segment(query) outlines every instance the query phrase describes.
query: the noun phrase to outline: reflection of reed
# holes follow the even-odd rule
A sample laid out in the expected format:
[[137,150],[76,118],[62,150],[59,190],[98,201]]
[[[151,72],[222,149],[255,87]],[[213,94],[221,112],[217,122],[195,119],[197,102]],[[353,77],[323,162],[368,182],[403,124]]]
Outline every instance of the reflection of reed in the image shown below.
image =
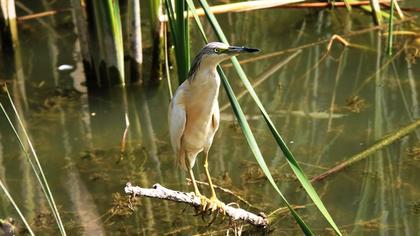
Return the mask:
[[[3,151],[3,144],[2,135],[0,131],[0,180],[2,181],[6,181],[6,171],[4,166],[5,162],[5,158]],[[8,201],[4,198],[0,197],[1,204],[0,213],[4,215],[8,215],[7,211],[7,207]],[[7,189],[7,186],[5,182],[4,183],[4,184]]]
[[406,60],[407,66],[408,77],[408,81],[410,86],[411,94],[412,110],[413,118],[415,119],[419,118],[420,109],[420,105],[418,101],[418,90],[416,85],[418,85],[418,80],[415,79],[415,75],[414,77],[415,72],[413,72],[413,68],[411,62],[410,62]]
[[[28,162],[25,158],[25,154],[23,150],[19,156],[20,164],[20,168],[22,175],[22,181],[21,186],[22,190],[22,199],[24,199],[24,208],[25,214],[28,219],[35,220],[35,200],[36,190],[35,185],[33,181],[31,168]],[[25,112],[23,108],[27,96],[20,93],[26,90],[21,88],[25,86],[25,83],[22,81],[18,81],[20,79],[13,81],[13,101],[17,111],[21,114],[21,121],[24,127],[28,127],[25,118]],[[21,137],[25,137],[22,125],[16,124],[18,135]],[[29,150],[29,145],[26,139],[24,138],[23,143],[25,150]]]
[[130,68],[129,66],[130,81],[133,82],[141,81],[141,73],[143,60],[142,47],[141,23],[140,14],[140,0],[129,0],[127,4],[126,24],[127,28],[126,33],[126,39],[128,42],[128,53],[124,53],[130,56],[130,61]]
[[[48,50],[50,63],[51,67],[51,71],[55,87],[58,87],[59,83],[59,77],[58,72],[56,68],[58,64],[58,57],[59,51],[58,47],[57,38],[55,34],[51,33],[46,34]],[[56,23],[54,17],[52,16],[48,16],[49,20],[48,24],[51,27],[55,28]],[[50,6],[48,2],[46,0],[42,0],[42,4],[45,9],[46,10],[50,10]]]
[[[105,233],[102,224],[97,220],[100,219],[96,205],[91,194],[81,179],[73,161],[71,157],[73,153],[73,148],[71,144],[69,132],[72,128],[67,125],[66,113],[63,109],[59,103],[57,109],[59,114],[62,138],[61,137],[64,153],[63,155],[68,167],[67,169],[67,182],[65,186],[68,186],[67,191],[77,216],[77,220],[83,229],[83,235],[105,235]],[[89,138],[86,143],[87,147],[92,146]],[[89,122],[89,119],[81,119],[81,122]],[[80,125],[82,127],[87,125],[90,123],[86,124]],[[87,133],[87,137],[89,137],[89,133]],[[86,101],[83,98],[82,101]],[[81,117],[83,118],[83,113]]]
[[[396,76],[391,76],[397,85],[400,93],[402,102],[403,102],[404,106],[407,116],[411,122],[414,122],[417,117],[418,119],[418,115],[416,118],[416,113],[415,106],[413,105],[414,110],[409,108],[411,107],[410,106],[406,95],[406,91],[404,90],[402,85],[401,82],[401,77],[398,76],[398,71],[396,67],[396,63],[392,61],[392,68],[395,75]],[[414,81],[412,75],[411,67],[410,63],[406,61],[407,62],[408,70],[408,75],[410,83],[410,88],[415,96],[413,103],[414,104],[416,104],[417,98],[417,92],[413,91],[413,87],[412,86]],[[416,135],[418,140],[420,140],[420,131],[416,129],[415,131],[414,131]]]
[[327,129],[327,133],[331,131],[332,121],[332,116],[334,112],[337,90],[340,78],[343,76],[343,68],[345,67],[344,62],[347,55],[347,51],[345,47],[344,50],[345,51],[342,51],[339,57],[338,62],[336,73],[335,80],[332,97],[329,110],[330,114],[328,121]]
[[[403,202],[402,195],[399,189],[393,187],[392,185],[396,180],[397,169],[399,164],[395,165],[395,161],[392,153],[394,149],[388,148],[374,153],[375,157],[368,160],[365,166],[365,171],[369,174],[364,176],[361,189],[361,197],[356,216],[355,222],[361,222],[376,218],[378,223],[378,228],[377,230],[379,234],[387,234],[390,230],[389,225],[395,225],[398,227],[399,223],[407,222],[404,216],[406,211],[403,205],[401,209]],[[393,118],[389,113],[388,109],[389,105],[387,102],[388,98],[386,88],[383,84],[387,74],[383,72],[379,72],[375,74],[374,92],[374,113],[372,118],[373,132],[372,139],[377,140],[383,137],[385,130],[392,128]],[[383,64],[381,49],[381,41],[379,33],[377,36],[377,45],[378,53],[376,59],[376,67],[377,71],[382,71],[381,65]],[[356,224],[352,232],[354,234],[361,234],[364,229],[363,225]],[[372,178],[371,174],[377,174],[377,178]],[[401,207],[396,207],[398,205]]]
[[[148,101],[145,95],[146,90],[138,91],[138,97],[134,96],[134,97],[137,102],[137,106],[139,109],[137,113],[139,121],[141,128],[144,145],[146,149],[148,156],[152,159],[154,167],[153,171],[156,171],[159,182],[163,182],[163,178],[162,174],[161,163],[156,142],[156,135],[154,130],[153,125],[152,119],[149,107]],[[148,220],[149,228],[154,228],[155,224],[153,211],[152,206],[152,202],[147,198],[147,204],[146,208]],[[163,208],[167,213],[165,217],[168,222],[170,222],[172,215],[171,211],[169,207],[168,202],[164,201],[163,204]],[[142,171],[141,186],[151,186],[146,172]],[[180,171],[173,171],[177,176]],[[178,175],[177,179],[179,179]]]

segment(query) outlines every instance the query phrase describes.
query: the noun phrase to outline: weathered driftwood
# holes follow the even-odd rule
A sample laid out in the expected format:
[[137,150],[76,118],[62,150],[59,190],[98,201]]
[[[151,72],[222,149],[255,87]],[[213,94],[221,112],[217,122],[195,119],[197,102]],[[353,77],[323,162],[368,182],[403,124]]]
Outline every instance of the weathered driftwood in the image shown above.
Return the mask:
[[[152,188],[143,188],[136,186],[132,186],[131,183],[127,183],[124,189],[126,194],[132,194],[135,196],[141,196],[160,199],[173,201],[188,204],[195,207],[201,207],[200,198],[196,196],[192,193],[188,193],[171,190],[164,187],[159,184],[154,184]],[[230,219],[235,221],[240,220],[244,221],[255,226],[264,227],[268,227],[268,220],[264,217],[247,211],[242,209],[226,205],[226,214]]]

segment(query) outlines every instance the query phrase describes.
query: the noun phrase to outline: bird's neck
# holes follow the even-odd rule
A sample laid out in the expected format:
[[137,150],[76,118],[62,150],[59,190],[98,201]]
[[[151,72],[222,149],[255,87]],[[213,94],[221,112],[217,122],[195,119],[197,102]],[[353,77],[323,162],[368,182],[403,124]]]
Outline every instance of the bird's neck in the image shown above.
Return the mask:
[[206,68],[200,68],[200,70],[196,72],[196,74],[194,78],[191,83],[192,83],[196,86],[206,86],[206,88],[210,89],[214,89],[218,90],[218,89],[220,85],[220,78],[217,72],[216,68],[217,64],[210,66],[206,66]]

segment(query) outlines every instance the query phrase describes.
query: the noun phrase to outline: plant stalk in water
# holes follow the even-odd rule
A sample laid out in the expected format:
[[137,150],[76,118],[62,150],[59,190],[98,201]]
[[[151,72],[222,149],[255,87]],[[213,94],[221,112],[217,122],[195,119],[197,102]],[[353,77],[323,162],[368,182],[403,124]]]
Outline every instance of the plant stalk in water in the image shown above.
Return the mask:
[[187,78],[190,62],[190,55],[189,38],[188,13],[184,15],[184,11],[188,12],[187,9],[187,3],[183,0],[175,0],[175,4],[173,5],[171,0],[165,0],[165,2],[169,23],[171,35],[174,42],[176,62],[178,75],[179,85]]
[[51,209],[60,231],[61,235],[67,235],[61,218],[56,205],[48,183],[37,155],[27,132],[19,115],[8,90],[6,86],[4,87],[11,105],[18,121],[23,131],[26,141],[28,144],[31,152],[35,161],[35,164],[33,163],[29,153],[26,148],[24,144],[23,140],[18,133],[9,116],[3,106],[0,102],[0,107],[14,132],[24,153],[26,158],[31,166],[32,170],[33,170],[36,177]]
[[16,19],[15,4],[14,0],[0,0],[0,36],[2,47],[6,52],[13,52],[15,45],[18,40],[18,35]]
[[[86,13],[88,21],[88,29],[94,29],[92,30],[80,29],[79,32],[87,31],[90,37],[89,44],[89,49],[95,74],[93,78],[87,77],[87,85],[92,88],[97,87],[108,87],[115,84],[125,84],[124,65],[124,53],[122,32],[119,5],[118,1],[110,0],[94,0],[90,1],[86,1]],[[78,28],[81,24],[77,24]]]
[[130,81],[132,82],[136,82],[140,80],[142,64],[143,63],[142,44],[141,26],[140,11],[140,0],[129,0],[127,7],[127,27],[129,46],[130,66]]
[[417,120],[389,135],[388,135],[367,149],[357,154],[350,157],[345,161],[344,161],[325,172],[319,175],[312,178],[311,182],[319,181],[348,167],[359,161],[366,159],[379,150],[391,144],[412,132],[416,130],[420,125],[420,119]]
[[391,0],[390,15],[388,25],[388,39],[387,52],[389,56],[392,56],[393,37],[393,24],[394,12],[395,0]]
[[6,196],[17,212],[21,219],[28,231],[31,236],[33,236],[35,235],[31,228],[26,219],[15,202],[11,195],[8,191],[6,187],[0,179],[0,187],[4,192]]

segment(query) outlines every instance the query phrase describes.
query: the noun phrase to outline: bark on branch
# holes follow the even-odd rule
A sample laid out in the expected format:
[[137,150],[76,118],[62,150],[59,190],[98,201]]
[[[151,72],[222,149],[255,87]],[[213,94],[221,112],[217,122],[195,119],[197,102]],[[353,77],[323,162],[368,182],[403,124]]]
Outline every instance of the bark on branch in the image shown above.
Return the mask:
[[[126,194],[130,194],[136,196],[142,196],[146,197],[155,198],[183,203],[185,203],[195,207],[201,207],[200,198],[196,196],[192,193],[188,193],[171,190],[164,187],[159,184],[154,184],[152,188],[143,188],[136,186],[132,186],[131,183],[127,183],[124,189]],[[235,221],[240,220],[244,221],[255,226],[264,227],[268,227],[268,220],[264,217],[247,211],[242,209],[226,205],[226,214],[230,219]]]

